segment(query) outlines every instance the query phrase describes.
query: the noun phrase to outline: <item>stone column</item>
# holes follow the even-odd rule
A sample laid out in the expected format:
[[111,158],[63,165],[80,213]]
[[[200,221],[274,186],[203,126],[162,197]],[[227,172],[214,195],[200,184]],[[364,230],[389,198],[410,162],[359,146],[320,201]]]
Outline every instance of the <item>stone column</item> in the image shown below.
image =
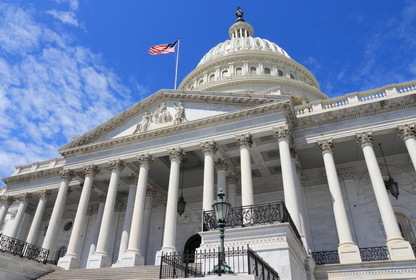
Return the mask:
[[372,142],[373,140],[371,132],[365,132],[357,135],[357,143],[361,146],[370,177],[377,203],[379,209],[387,239],[387,245],[391,261],[392,260],[406,260],[415,259],[410,243],[404,240],[399,229],[397,221],[385,187],[385,185],[373,148]]
[[74,176],[74,171],[67,169],[65,170],[61,170],[60,173],[62,179],[55,202],[46,234],[43,243],[42,248],[50,250],[54,249],[54,247],[57,235],[58,229],[61,224],[62,217],[66,202],[66,200],[69,188],[69,183]]
[[361,259],[359,249],[353,240],[342,195],[338,177],[332,152],[333,144],[331,140],[318,141],[318,146],[322,153],[327,177],[329,190],[331,195],[335,220],[339,242],[338,251],[341,264],[354,263],[360,263]]
[[232,172],[227,175],[226,178],[228,189],[228,194],[227,192],[228,197],[228,201],[231,203],[231,207],[235,207],[238,206],[237,203],[237,188],[238,178],[235,173]]
[[98,172],[98,168],[93,164],[82,167],[84,168],[85,178],[81,193],[75,218],[73,228],[71,234],[67,251],[64,257],[61,258],[58,262],[58,266],[63,268],[68,269],[80,268],[81,261],[79,256],[81,235],[83,235],[83,229],[85,229],[86,217],[93,181],[94,178]]
[[27,243],[37,245],[35,244],[37,237],[38,231],[41,223],[45,208],[48,197],[49,198],[52,193],[50,190],[44,189],[39,191],[38,190],[39,200],[38,205],[31,225],[26,241]]
[[15,199],[11,196],[2,195],[0,199],[2,203],[2,207],[0,209],[0,229],[1,229],[4,223],[5,218],[7,214],[7,212],[10,206],[14,201]]
[[96,250],[96,246],[98,238],[100,226],[102,221],[103,214],[105,201],[106,199],[106,194],[101,192],[98,196],[99,200],[99,204],[97,205],[93,205],[90,210],[90,215],[91,215],[95,213],[96,215],[96,219],[94,225],[94,226],[91,232],[90,237],[89,247],[90,247],[88,256],[91,257]]
[[132,224],[130,232],[129,239],[128,248],[125,254],[123,254],[121,261],[121,266],[135,266],[144,265],[145,260],[140,251],[140,243],[142,235],[144,213],[148,173],[149,168],[153,160],[151,154],[143,154],[137,157],[140,167],[137,189],[134,206],[134,211],[132,219]]
[[184,156],[184,151],[180,148],[169,149],[169,156],[171,163],[169,181],[167,202],[165,220],[165,224],[163,240],[163,245],[161,249],[162,252],[176,252],[176,237],[177,215],[177,204],[179,191],[179,187],[180,165],[182,160]]
[[228,165],[228,160],[224,158],[220,158],[215,161],[215,166],[217,170],[217,193],[221,188],[223,191],[227,196],[228,198],[228,194],[226,182],[226,170],[228,169],[229,163]]
[[295,167],[293,163],[291,158],[290,143],[290,138],[289,130],[285,127],[280,127],[275,131],[275,136],[278,141],[280,158],[281,165],[283,186],[285,203],[288,211],[298,230],[302,229],[301,228],[301,224],[299,216],[300,207],[299,206],[299,201],[296,189],[296,184],[294,176],[295,172]]
[[17,214],[15,218],[13,226],[9,233],[9,237],[13,238],[17,238],[18,233],[20,228],[22,224],[23,219],[26,212],[26,208],[28,204],[28,202],[32,197],[33,196],[29,193],[22,193],[17,196],[17,200],[21,201],[20,202],[18,209]]
[[127,177],[130,184],[127,204],[123,226],[123,230],[121,235],[121,239],[120,243],[117,263],[112,265],[112,267],[120,267],[121,260],[123,255],[126,251],[128,247],[129,237],[131,226],[133,214],[135,197],[136,197],[137,186],[138,178],[138,173],[133,173]]
[[113,226],[112,222],[113,222],[114,211],[116,200],[117,190],[120,178],[120,174],[124,168],[125,164],[122,160],[118,159],[109,162],[111,169],[111,174],[109,186],[107,193],[107,196],[104,208],[102,221],[101,223],[99,235],[97,243],[97,247],[95,253],[91,256],[87,265],[87,268],[96,268],[109,267],[111,264],[111,257],[108,256],[108,250],[110,235],[110,231]]
[[151,219],[152,209],[153,203],[153,199],[156,194],[156,190],[153,186],[149,185],[148,186],[146,190],[146,195],[145,206],[143,222],[143,227],[142,232],[143,232],[140,245],[140,250],[145,259],[147,255],[149,242],[149,238]]
[[208,211],[213,210],[212,205],[215,197],[214,186],[214,160],[215,154],[218,149],[217,145],[216,145],[215,141],[208,141],[201,144],[202,149],[204,156],[204,170],[203,193],[203,200],[202,211]]
[[398,134],[404,141],[406,146],[412,162],[415,170],[416,170],[416,131],[415,126],[416,128],[416,123],[412,123],[414,124],[410,124],[402,125],[398,126]]
[[236,137],[237,143],[240,148],[240,158],[241,174],[241,178],[242,206],[247,206],[254,205],[253,183],[252,180],[251,160],[250,153],[250,148],[253,142],[251,134],[247,134]]

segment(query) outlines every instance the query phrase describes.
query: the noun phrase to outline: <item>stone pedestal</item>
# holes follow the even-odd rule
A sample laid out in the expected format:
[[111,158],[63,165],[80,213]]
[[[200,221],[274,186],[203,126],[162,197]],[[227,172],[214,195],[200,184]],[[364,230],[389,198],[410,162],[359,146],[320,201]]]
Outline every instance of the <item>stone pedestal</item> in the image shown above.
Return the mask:
[[415,258],[412,248],[409,242],[408,241],[400,240],[387,240],[386,244],[389,252],[390,258],[390,259],[394,261],[407,260],[414,260]]
[[338,252],[340,261],[340,263],[344,264],[361,263],[361,257],[358,246],[353,242],[352,243],[344,244],[340,244],[338,248]]
[[57,266],[58,266],[67,270],[70,269],[76,269],[80,268],[81,264],[81,260],[77,257],[66,255],[65,256],[59,259]]
[[122,256],[120,260],[120,263],[116,265],[113,265],[113,267],[128,267],[139,266],[144,265],[145,261],[144,257],[139,253],[126,251]]
[[94,269],[99,268],[110,267],[112,262],[110,258],[106,255],[99,254],[95,254],[91,256],[90,257],[88,261],[87,268],[88,269]]

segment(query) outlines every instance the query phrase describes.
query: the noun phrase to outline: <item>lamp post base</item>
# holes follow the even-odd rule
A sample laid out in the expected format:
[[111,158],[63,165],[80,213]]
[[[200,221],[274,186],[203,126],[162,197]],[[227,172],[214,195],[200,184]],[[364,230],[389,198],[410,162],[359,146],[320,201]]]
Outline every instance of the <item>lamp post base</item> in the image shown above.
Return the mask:
[[214,267],[208,274],[234,274],[230,266],[228,266],[224,261],[219,265],[220,266],[216,265]]

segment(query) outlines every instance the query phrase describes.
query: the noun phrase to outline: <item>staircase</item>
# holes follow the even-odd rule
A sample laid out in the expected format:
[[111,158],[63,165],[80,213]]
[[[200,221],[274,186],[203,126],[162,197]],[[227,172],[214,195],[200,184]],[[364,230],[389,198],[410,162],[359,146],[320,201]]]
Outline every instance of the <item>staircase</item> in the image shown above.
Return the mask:
[[116,280],[131,280],[135,279],[144,280],[150,280],[159,279],[160,266],[139,266],[135,267],[113,268],[87,269],[81,269],[61,270],[57,270],[53,272],[36,279],[43,280],[71,280],[69,279],[78,280],[103,280],[107,279]]

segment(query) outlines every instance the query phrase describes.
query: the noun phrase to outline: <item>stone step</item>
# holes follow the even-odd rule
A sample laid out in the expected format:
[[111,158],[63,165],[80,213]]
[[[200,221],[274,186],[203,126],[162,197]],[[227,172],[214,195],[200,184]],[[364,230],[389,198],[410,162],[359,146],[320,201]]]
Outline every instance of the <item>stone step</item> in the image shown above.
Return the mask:
[[115,268],[85,269],[58,270],[37,279],[44,280],[60,280],[64,279],[73,280],[103,280],[108,279],[133,280],[152,280],[159,279],[160,266],[139,266],[137,267]]

